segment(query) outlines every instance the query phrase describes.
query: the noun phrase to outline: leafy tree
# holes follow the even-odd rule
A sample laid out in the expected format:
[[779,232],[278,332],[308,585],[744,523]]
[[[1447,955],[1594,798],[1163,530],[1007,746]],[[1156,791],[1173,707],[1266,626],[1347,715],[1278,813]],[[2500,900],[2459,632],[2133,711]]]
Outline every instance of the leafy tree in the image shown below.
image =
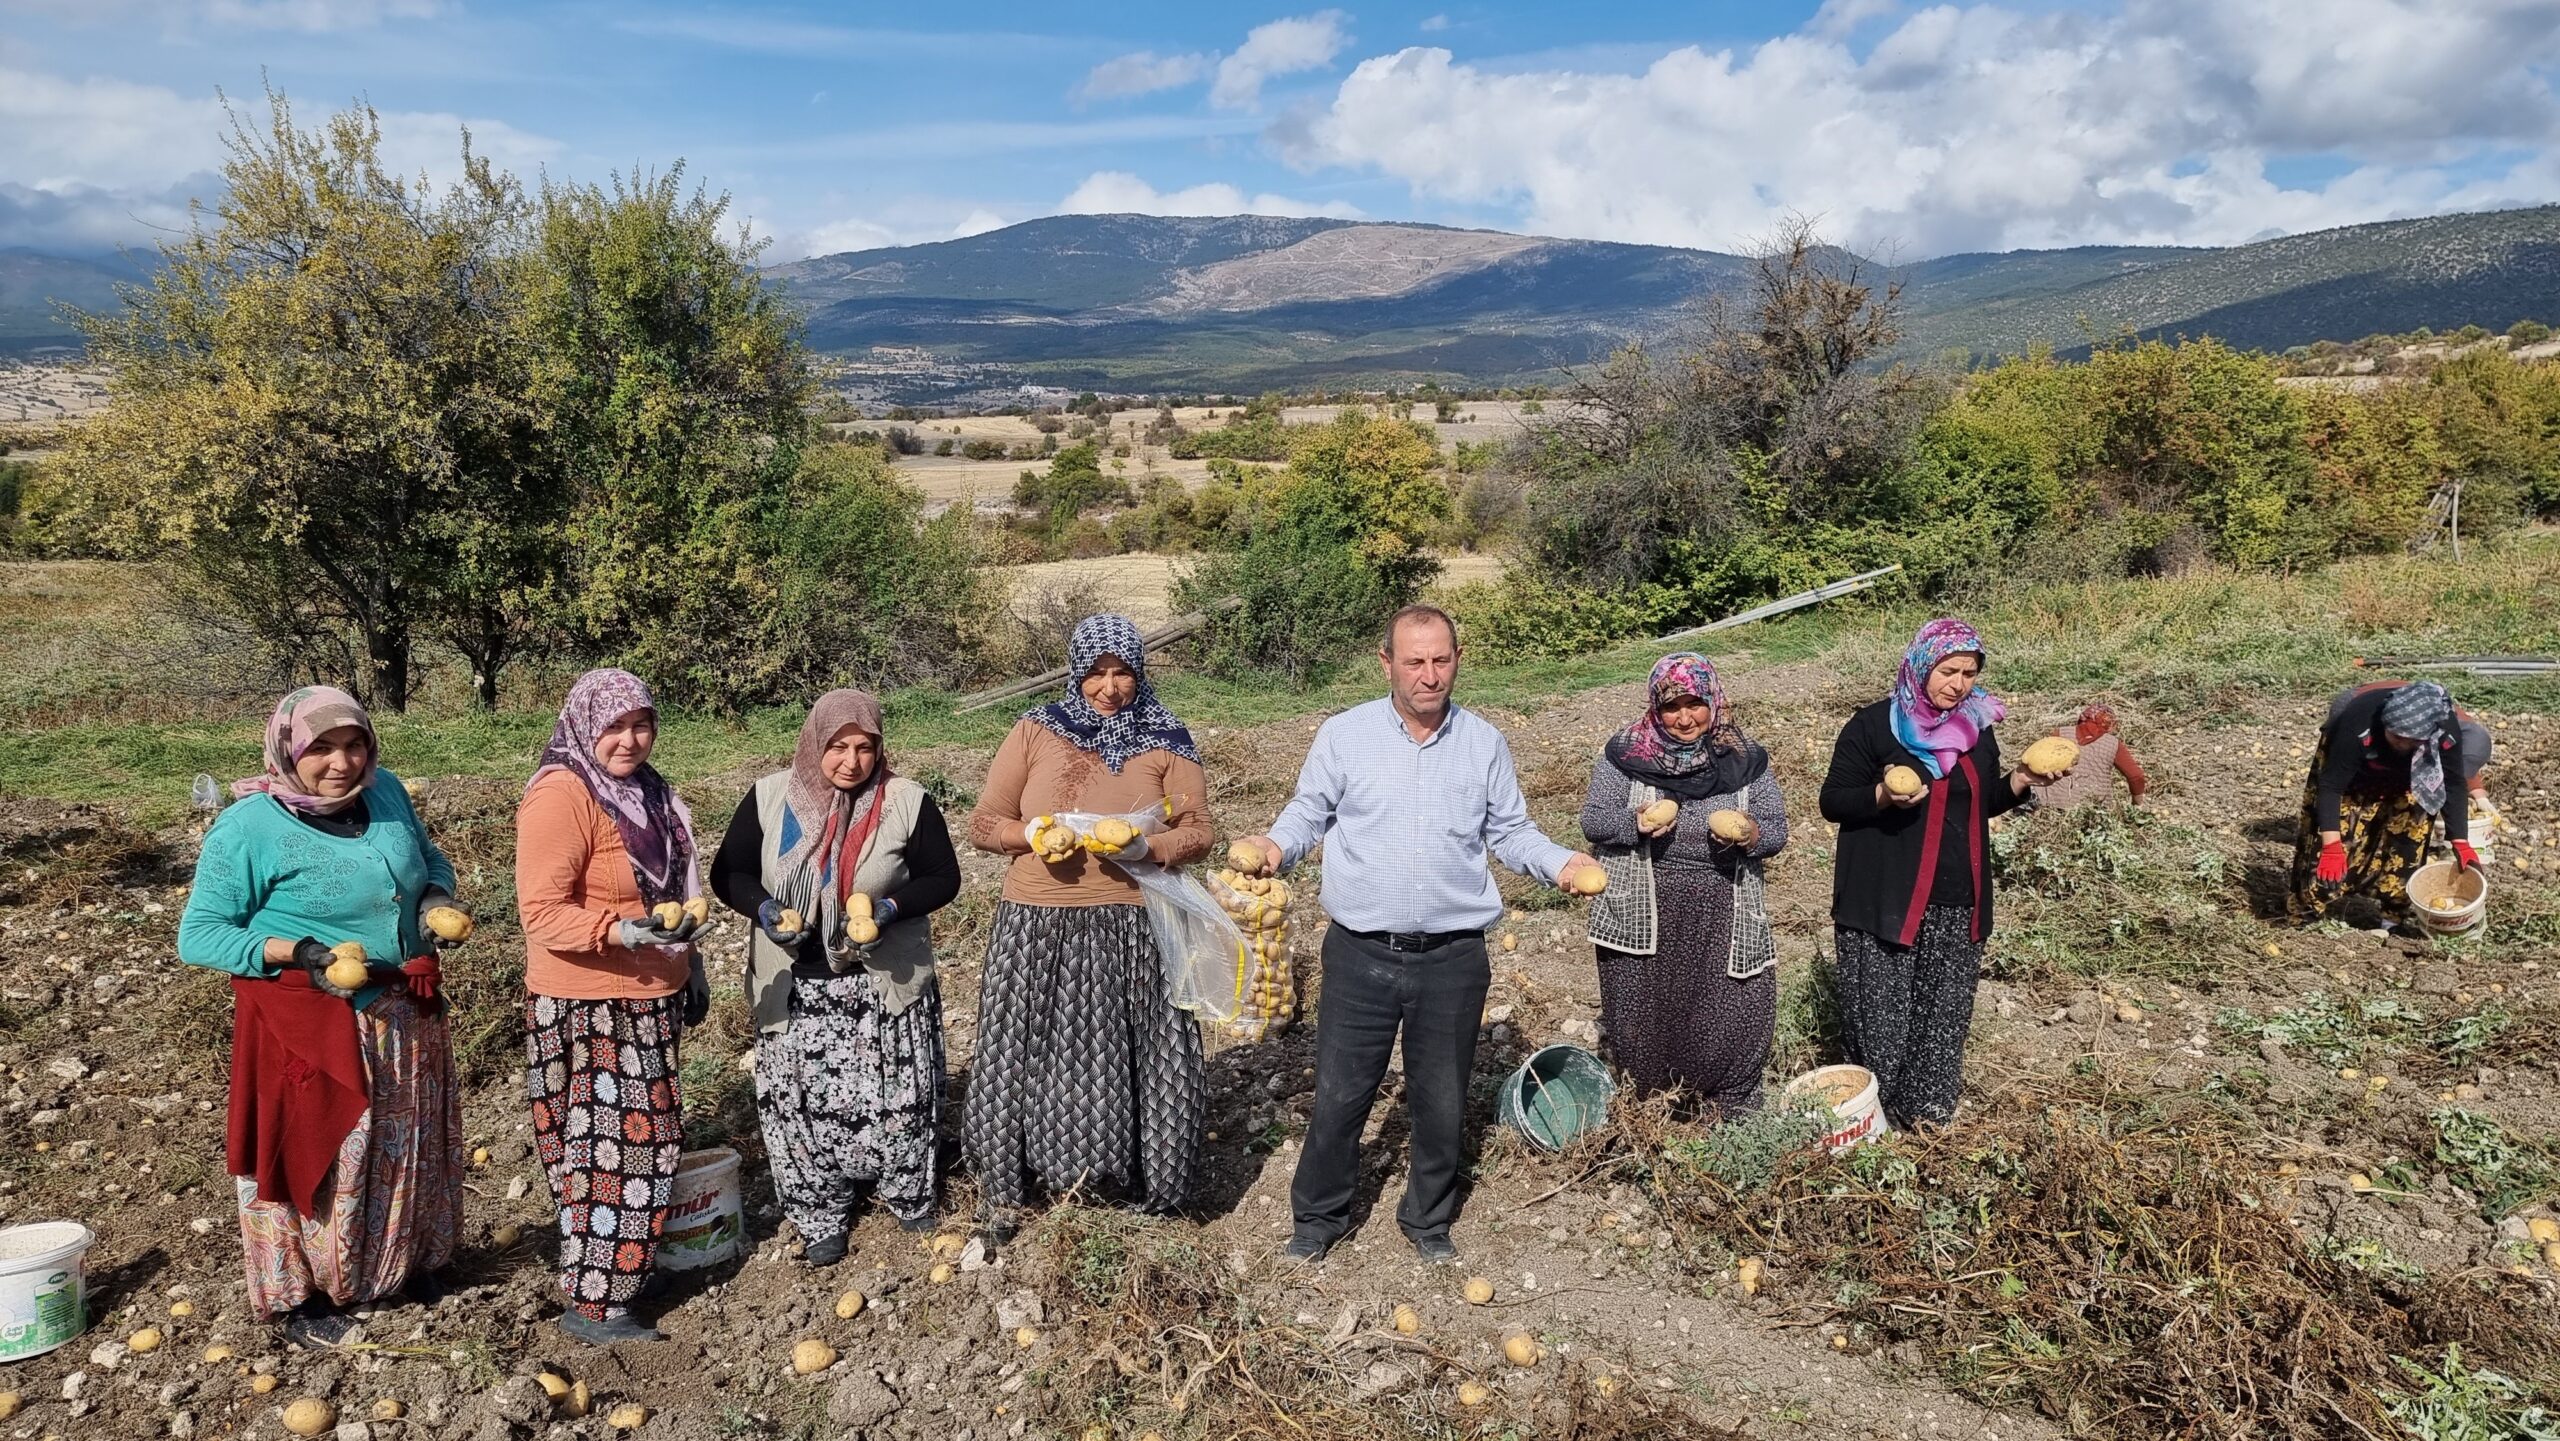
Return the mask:
[[542,437],[547,415],[530,379],[537,365],[523,310],[523,260],[513,242],[526,212],[521,191],[463,143],[457,180],[440,194],[385,168],[375,112],[350,108],[313,133],[295,129],[286,99],[270,92],[264,128],[232,114],[221,203],[161,249],[162,267],[150,284],[124,288],[117,310],[79,317],[91,355],[111,376],[108,411],[71,434],[60,462],[63,500],[100,541],[123,555],[171,557],[195,586],[247,623],[287,673],[345,681],[372,704],[396,712],[410,703],[420,638],[441,635],[472,660],[483,700],[494,700],[500,670],[528,636],[555,567],[566,494]]
[[1127,504],[1133,499],[1126,481],[1102,472],[1096,445],[1087,443],[1061,448],[1046,473],[1023,471],[1013,493],[1014,504],[1039,512],[1052,538],[1063,535],[1071,523],[1088,508],[1107,503]]
[[727,199],[683,190],[681,165],[663,174],[614,179],[610,186],[546,184],[539,201],[533,318],[543,357],[534,392],[552,418],[554,442],[579,485],[577,514],[568,527],[572,580],[558,614],[584,650],[617,658],[645,674],[671,700],[728,707],[774,696],[788,669],[744,618],[770,607],[780,586],[771,540],[789,502],[808,428],[804,410],[812,385],[794,317],[778,294],[762,286],[753,261],[761,245],[725,228]]
[[770,610],[752,621],[762,651],[770,655],[777,693],[806,692],[846,683],[876,689],[923,683],[951,683],[967,678],[974,649],[973,618],[1000,608],[976,562],[967,509],[954,508],[927,522],[921,493],[899,481],[883,455],[872,447],[826,444],[803,452],[786,511],[769,522],[779,581]]

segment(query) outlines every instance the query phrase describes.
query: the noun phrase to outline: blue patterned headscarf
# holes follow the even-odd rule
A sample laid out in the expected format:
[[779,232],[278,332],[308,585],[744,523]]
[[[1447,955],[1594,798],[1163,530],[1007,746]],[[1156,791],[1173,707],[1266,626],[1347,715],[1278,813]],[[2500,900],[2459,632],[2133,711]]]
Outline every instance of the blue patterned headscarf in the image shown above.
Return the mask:
[[[1119,614],[1098,614],[1079,622],[1071,637],[1065,697],[1027,712],[1025,718],[1079,747],[1097,754],[1114,775],[1133,757],[1159,748],[1197,763],[1200,755],[1187,727],[1157,698],[1146,677],[1146,655],[1142,637],[1134,622]],[[1081,685],[1105,655],[1121,660],[1137,677],[1137,693],[1130,704],[1111,716],[1102,715],[1084,697]]]
[[2006,718],[2005,705],[1990,692],[1977,685],[1951,710],[1940,710],[1928,697],[1927,680],[1937,666],[1953,655],[1968,654],[1987,659],[1986,647],[1975,628],[1956,618],[1939,618],[1925,624],[1914,638],[1899,669],[1890,721],[1897,740],[1923,764],[1933,778],[1942,778],[1979,740],[1981,733]]
[[2401,685],[2386,698],[2378,718],[2383,731],[2420,743],[2410,757],[2411,793],[2427,815],[2441,814],[2448,794],[2443,753],[2450,746],[2458,749],[2458,716],[2448,690],[2438,682],[2421,680]]

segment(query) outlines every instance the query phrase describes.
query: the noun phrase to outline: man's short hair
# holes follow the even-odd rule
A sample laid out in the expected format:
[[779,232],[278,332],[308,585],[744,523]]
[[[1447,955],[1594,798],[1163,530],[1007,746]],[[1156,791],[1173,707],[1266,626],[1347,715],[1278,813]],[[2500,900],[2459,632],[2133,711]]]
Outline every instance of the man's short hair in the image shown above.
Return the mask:
[[1386,624],[1382,650],[1390,656],[1394,654],[1394,637],[1400,627],[1411,622],[1425,620],[1434,621],[1447,629],[1453,651],[1458,648],[1458,627],[1452,616],[1440,607],[1428,604],[1418,603],[1407,605],[1395,612]]

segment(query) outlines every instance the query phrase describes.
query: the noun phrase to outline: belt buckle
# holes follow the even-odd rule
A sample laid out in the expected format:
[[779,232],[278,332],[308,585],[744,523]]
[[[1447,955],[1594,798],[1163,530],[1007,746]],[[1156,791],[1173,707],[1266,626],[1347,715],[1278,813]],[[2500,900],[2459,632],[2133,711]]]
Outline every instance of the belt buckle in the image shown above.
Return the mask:
[[1419,953],[1431,949],[1429,933],[1390,933],[1386,939],[1390,950],[1406,953]]

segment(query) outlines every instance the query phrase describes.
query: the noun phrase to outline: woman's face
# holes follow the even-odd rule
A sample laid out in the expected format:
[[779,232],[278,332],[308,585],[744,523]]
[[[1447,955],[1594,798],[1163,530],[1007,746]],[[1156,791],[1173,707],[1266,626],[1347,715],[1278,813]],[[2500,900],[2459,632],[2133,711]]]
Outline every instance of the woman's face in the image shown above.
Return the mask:
[[320,734],[294,762],[295,775],[305,793],[325,799],[338,799],[353,793],[361,783],[371,759],[371,742],[361,726],[341,726]]
[[1665,701],[1658,707],[1658,716],[1665,731],[1684,745],[1694,742],[1706,733],[1712,722],[1713,712],[1708,702],[1695,696],[1674,696]]
[[1119,657],[1104,655],[1081,682],[1081,692],[1087,703],[1104,716],[1114,715],[1135,701],[1138,678]]
[[1945,657],[1931,670],[1924,685],[1930,704],[1942,711],[1953,710],[1971,694],[1982,669],[1981,656],[1970,653],[1963,653]]
[[831,785],[840,790],[852,791],[869,779],[878,762],[879,742],[874,736],[851,723],[839,728],[827,744],[820,758],[820,769]]
[[2385,736],[2386,743],[2397,753],[2403,755],[2413,754],[2422,745],[2418,739],[2386,731]]
[[653,710],[641,709],[618,716],[599,736],[593,748],[594,758],[607,774],[617,779],[629,778],[649,760],[657,734],[657,718]]

